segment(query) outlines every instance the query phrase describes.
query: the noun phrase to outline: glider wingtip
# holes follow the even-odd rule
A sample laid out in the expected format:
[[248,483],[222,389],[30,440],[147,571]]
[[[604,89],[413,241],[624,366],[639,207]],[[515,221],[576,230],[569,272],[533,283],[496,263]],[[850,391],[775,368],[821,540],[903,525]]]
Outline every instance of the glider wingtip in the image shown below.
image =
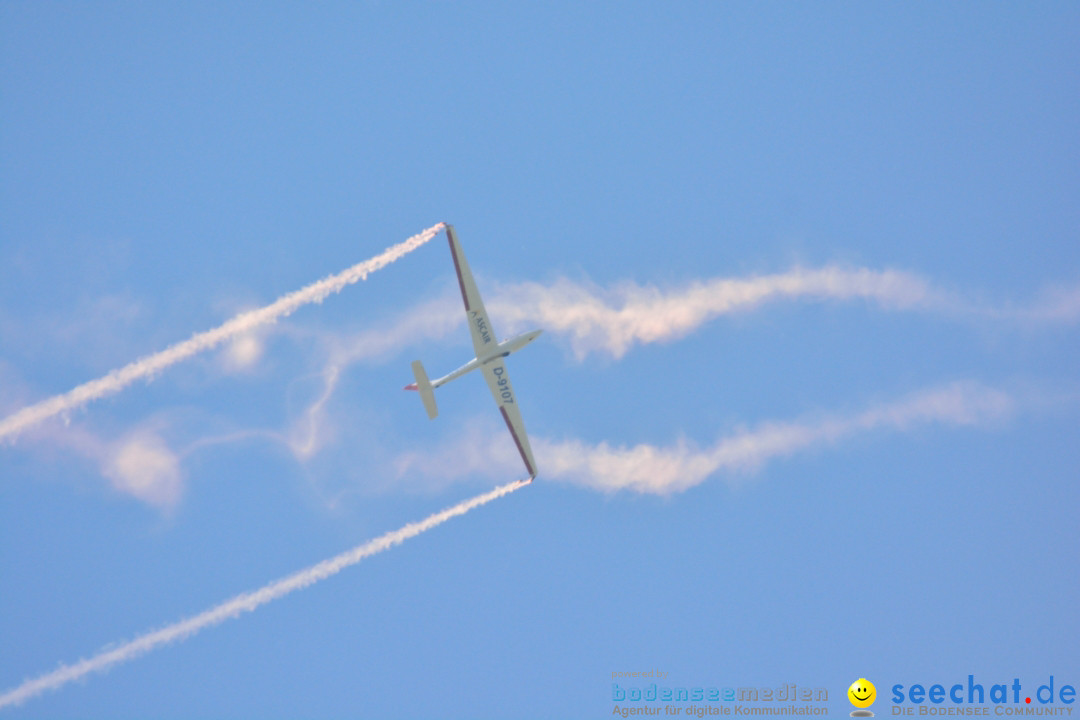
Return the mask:
[[417,383],[411,383],[407,385],[402,389],[409,391],[418,391],[418,388]]

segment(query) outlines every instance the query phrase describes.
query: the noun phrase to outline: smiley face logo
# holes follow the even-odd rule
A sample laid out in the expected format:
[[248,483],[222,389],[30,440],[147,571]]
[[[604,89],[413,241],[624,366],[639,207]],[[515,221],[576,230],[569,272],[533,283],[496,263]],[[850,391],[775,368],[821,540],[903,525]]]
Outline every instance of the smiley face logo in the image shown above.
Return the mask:
[[848,697],[853,706],[860,708],[866,708],[873,704],[876,697],[876,689],[874,685],[864,678],[860,678],[851,685],[848,690]]

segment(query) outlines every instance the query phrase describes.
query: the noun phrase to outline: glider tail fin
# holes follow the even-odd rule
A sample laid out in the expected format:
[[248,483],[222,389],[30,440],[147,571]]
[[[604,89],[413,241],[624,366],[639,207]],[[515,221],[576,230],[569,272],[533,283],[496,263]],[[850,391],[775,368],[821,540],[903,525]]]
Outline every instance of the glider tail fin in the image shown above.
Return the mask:
[[406,390],[415,390],[419,392],[427,414],[430,419],[434,419],[437,415],[437,409],[434,394],[434,390],[423,366],[421,361],[417,360],[412,363],[412,369],[416,382],[405,387]]

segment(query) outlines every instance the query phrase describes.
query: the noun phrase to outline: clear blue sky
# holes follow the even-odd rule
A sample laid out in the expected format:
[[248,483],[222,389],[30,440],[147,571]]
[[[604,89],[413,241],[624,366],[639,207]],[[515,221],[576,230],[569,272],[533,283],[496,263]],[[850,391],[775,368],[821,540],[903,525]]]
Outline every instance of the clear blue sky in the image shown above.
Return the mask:
[[[549,288],[564,279],[610,299],[631,284],[677,294],[695,283],[831,267],[903,272],[933,288],[933,298],[906,309],[863,299],[791,297],[707,319],[675,337],[580,355],[569,333],[552,330],[508,361],[542,474],[533,485],[260,610],[0,713],[9,718],[503,718],[610,717],[612,671],[664,669],[674,685],[828,686],[836,718],[850,711],[842,693],[859,676],[878,683],[880,716],[891,684],[966,680],[1080,683],[1077,552],[1080,547],[1080,378],[1077,374],[1080,267],[1080,7],[1073,3],[1002,4],[540,3],[6,3],[0,6],[0,408],[5,416],[362,260],[440,220],[455,223],[485,298],[532,281]],[[417,356],[437,375],[473,357],[464,326],[343,365],[333,391],[319,408],[315,451],[296,450],[336,348],[392,331],[426,303],[460,303],[444,238],[241,345],[205,354],[0,445],[0,690],[216,604],[520,475],[455,469],[460,458],[506,452],[508,440],[479,376],[440,389],[440,418],[429,423],[415,395],[401,392]],[[664,493],[600,489],[586,471],[553,476],[555,446],[708,450],[742,432],[855,418],[955,384],[1006,402],[999,412],[854,429]],[[156,461],[164,496],[117,481]]]

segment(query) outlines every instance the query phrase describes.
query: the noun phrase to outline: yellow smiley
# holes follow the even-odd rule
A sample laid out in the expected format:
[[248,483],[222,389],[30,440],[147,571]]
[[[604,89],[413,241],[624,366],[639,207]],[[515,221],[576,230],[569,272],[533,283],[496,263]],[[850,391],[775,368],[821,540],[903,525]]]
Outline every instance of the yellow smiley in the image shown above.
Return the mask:
[[876,690],[874,685],[864,678],[860,678],[849,687],[848,692],[848,696],[851,703],[858,708],[866,708],[873,704],[876,697]]

